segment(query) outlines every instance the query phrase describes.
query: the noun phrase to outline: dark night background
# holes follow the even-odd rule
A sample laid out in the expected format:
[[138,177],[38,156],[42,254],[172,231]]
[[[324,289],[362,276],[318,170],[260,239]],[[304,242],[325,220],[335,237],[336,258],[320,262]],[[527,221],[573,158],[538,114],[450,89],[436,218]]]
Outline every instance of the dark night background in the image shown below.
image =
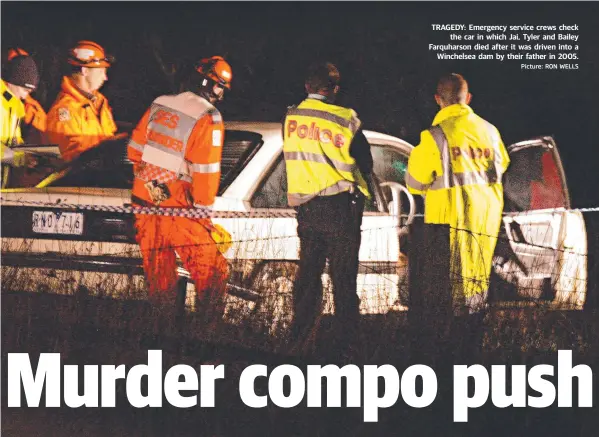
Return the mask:
[[[80,2],[8,3],[2,2],[2,49],[17,45],[31,52],[42,70],[42,82],[36,96],[47,110],[55,98],[65,66],[66,51],[79,39],[92,39],[103,45],[117,60],[102,91],[109,98],[117,120],[136,122],[153,99],[161,94],[175,91],[179,71],[201,57],[222,54],[231,63],[234,75],[233,89],[221,107],[225,120],[280,120],[287,106],[303,99],[303,81],[307,65],[316,59],[327,59],[339,65],[343,85],[340,103],[356,108],[366,128],[383,131],[403,138],[416,145],[421,131],[429,126],[437,110],[432,96],[437,78],[443,72],[459,72],[469,79],[475,111],[496,125],[507,143],[547,134],[554,135],[561,153],[575,206],[599,206],[596,146],[598,134],[596,100],[599,92],[599,5],[595,3],[555,2],[459,3],[321,2],[116,2],[86,3]],[[428,48],[428,43],[450,43],[448,33],[431,31],[433,24],[577,24],[579,28],[579,70],[535,71],[520,70],[520,61],[486,60],[440,61]]]
[[[421,3],[371,2],[1,2],[2,56],[9,47],[19,46],[32,53],[42,72],[42,83],[34,95],[48,110],[59,90],[61,75],[67,71],[66,52],[79,39],[94,39],[118,60],[108,72],[109,79],[101,91],[108,97],[116,119],[135,123],[156,96],[174,92],[181,70],[200,58],[220,54],[233,65],[233,88],[220,107],[225,120],[280,121],[288,105],[298,103],[304,96],[304,75],[309,64],[318,59],[330,60],[341,69],[342,93],[339,103],[356,109],[366,128],[392,134],[417,145],[421,130],[428,128],[438,109],[433,98],[436,82],[441,73],[460,72],[469,80],[474,111],[497,126],[507,144],[541,135],[555,136],[567,176],[574,207],[599,207],[598,137],[599,57],[599,2],[425,2]],[[535,71],[520,70],[520,61],[473,60],[441,62],[428,48],[428,43],[450,43],[448,32],[433,32],[430,24],[579,25],[579,70]],[[596,409],[555,409],[537,413],[528,409],[489,409],[488,422],[483,421],[468,435],[525,435],[508,432],[519,420],[546,435],[592,435],[597,423]],[[221,404],[219,410],[236,427],[230,435],[290,435],[308,425],[290,409],[281,416],[277,427],[268,433],[268,413],[257,409],[238,416],[240,410]],[[172,435],[152,430],[155,412],[146,409],[131,413],[123,426],[106,409],[83,416],[106,435],[134,435],[127,429],[144,429],[139,435]],[[414,435],[424,422],[436,427],[429,410],[404,409],[390,427],[392,435]],[[51,416],[40,409],[12,410],[20,427],[34,417],[42,424]],[[310,429],[323,424],[323,428],[308,435],[329,435],[346,420],[340,412],[327,428],[325,418]],[[450,416],[444,415],[436,435],[466,435],[471,423],[446,434]],[[378,435],[374,424],[359,424],[355,435]],[[579,434],[564,428],[558,417],[577,425],[586,412],[584,426],[578,426]],[[175,427],[189,417],[173,415],[164,426]],[[190,419],[190,432],[176,435],[202,435],[202,428]],[[71,426],[60,435],[89,435]],[[61,412],[66,421],[84,411]],[[267,429],[251,428],[263,418]],[[145,351],[133,361],[143,364]],[[533,351],[528,359],[537,364]],[[193,409],[188,415],[196,415],[200,409]]]

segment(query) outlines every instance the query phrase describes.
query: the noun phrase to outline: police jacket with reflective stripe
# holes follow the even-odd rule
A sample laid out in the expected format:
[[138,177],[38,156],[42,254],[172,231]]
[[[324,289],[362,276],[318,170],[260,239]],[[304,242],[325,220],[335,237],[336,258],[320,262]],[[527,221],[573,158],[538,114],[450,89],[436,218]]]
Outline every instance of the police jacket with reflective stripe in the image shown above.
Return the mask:
[[284,121],[284,143],[283,147],[288,181],[288,202],[290,206],[296,206],[306,202],[317,196],[324,196],[337,194],[355,187],[369,196],[366,182],[350,152],[350,147],[354,137],[360,126],[360,121],[353,110],[330,104],[314,98],[307,98],[299,106],[290,108]]
[[2,120],[2,130],[0,133],[0,139],[3,145],[11,146],[16,144],[20,144],[23,142],[20,125],[25,115],[25,108],[23,102],[17,97],[12,94],[7,87],[5,82],[1,79],[0,84],[0,98],[2,102],[2,111],[0,115]]
[[23,102],[9,91],[5,83],[2,79],[0,82],[0,97],[2,104],[0,115],[1,121],[1,128],[0,137],[1,143],[0,154],[0,158],[3,163],[13,163],[14,155],[14,151],[10,150],[11,146],[23,143],[20,124],[25,114],[25,110]]
[[128,158],[134,162],[135,177],[132,195],[145,203],[155,204],[148,190],[148,183],[162,185],[167,188],[168,198],[158,203],[162,207],[212,206],[218,190],[220,181],[220,165],[224,133],[224,126],[220,112],[205,99],[189,91],[176,95],[159,96],[146,112],[133,132],[128,147]]
[[475,114],[470,107],[464,104],[455,104],[442,109],[434,119],[432,128],[421,133],[421,143],[412,150],[409,160],[406,184],[411,193],[425,195],[425,223],[450,224],[451,234],[452,260],[460,260],[460,267],[451,271],[460,272],[461,286],[466,297],[484,291],[489,278],[493,252],[500,226],[503,207],[503,191],[501,179],[509,164],[509,156],[498,131],[494,126]]

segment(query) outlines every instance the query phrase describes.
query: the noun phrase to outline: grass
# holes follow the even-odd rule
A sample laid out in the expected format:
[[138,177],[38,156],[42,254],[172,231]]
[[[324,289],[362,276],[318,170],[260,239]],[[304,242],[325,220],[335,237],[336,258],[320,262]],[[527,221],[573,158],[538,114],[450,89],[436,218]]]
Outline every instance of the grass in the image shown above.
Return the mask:
[[[218,382],[215,408],[176,409],[171,407],[138,410],[128,406],[121,385],[115,409],[8,409],[3,391],[2,432],[8,436],[188,436],[396,435],[400,428],[403,435],[521,435],[555,435],[556,426],[567,427],[567,435],[588,435],[597,418],[596,409],[499,410],[487,407],[471,411],[471,420],[467,427],[452,423],[449,370],[454,362],[493,364],[553,364],[558,349],[573,349],[576,363],[599,364],[599,319],[595,313],[547,311],[540,309],[499,310],[491,313],[485,329],[483,350],[465,349],[459,340],[454,338],[448,348],[452,354],[436,356],[435,364],[440,386],[438,399],[430,408],[419,410],[407,407],[399,401],[395,407],[381,411],[381,422],[374,424],[363,424],[361,408],[311,409],[300,407],[287,410],[272,406],[262,409],[250,409],[240,401],[237,386],[239,374],[247,366],[254,363],[266,364],[271,368],[282,363],[293,363],[301,368],[308,364],[345,363],[330,351],[330,317],[324,317],[315,340],[314,354],[307,356],[289,355],[285,338],[223,322],[210,332],[203,330],[203,322],[190,312],[179,329],[140,301],[120,300],[82,295],[64,295],[29,293],[2,293],[2,320],[3,376],[6,382],[6,352],[28,352],[33,363],[40,352],[61,352],[62,364],[124,364],[128,367],[147,362],[147,349],[162,349],[164,358],[163,369],[178,364],[188,364],[196,368],[203,363],[225,363],[225,380]],[[362,348],[356,364],[392,364],[400,370],[415,362],[411,352],[411,339],[420,334],[410,329],[405,312],[380,316],[364,316],[361,329]],[[509,434],[497,433],[500,425],[505,432],[517,430]]]

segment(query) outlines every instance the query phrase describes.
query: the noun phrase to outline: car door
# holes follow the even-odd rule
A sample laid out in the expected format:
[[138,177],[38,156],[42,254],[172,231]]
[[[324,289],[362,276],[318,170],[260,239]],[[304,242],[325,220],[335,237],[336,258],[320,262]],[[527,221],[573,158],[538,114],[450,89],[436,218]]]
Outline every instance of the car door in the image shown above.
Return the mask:
[[555,142],[552,137],[541,137],[509,145],[511,163],[504,177],[504,219],[494,259],[493,291],[495,299],[537,300],[549,301],[558,306],[581,307],[586,293],[586,235],[583,218],[580,212],[570,210],[571,205],[565,176]]

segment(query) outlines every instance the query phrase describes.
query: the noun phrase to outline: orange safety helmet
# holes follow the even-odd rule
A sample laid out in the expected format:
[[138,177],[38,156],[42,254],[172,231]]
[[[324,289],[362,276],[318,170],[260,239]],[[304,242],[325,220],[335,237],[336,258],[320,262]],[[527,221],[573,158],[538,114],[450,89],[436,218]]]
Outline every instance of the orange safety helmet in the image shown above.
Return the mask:
[[7,57],[7,61],[10,61],[16,57],[21,56],[29,56],[29,53],[24,50],[20,48],[11,48],[8,50]]
[[114,56],[106,55],[104,49],[98,44],[92,41],[82,40],[77,43],[69,52],[68,63],[72,65],[91,68],[110,67],[114,60]]
[[202,75],[210,79],[229,90],[231,89],[232,70],[229,64],[220,56],[212,56],[214,57],[201,59],[196,66],[196,71]]

